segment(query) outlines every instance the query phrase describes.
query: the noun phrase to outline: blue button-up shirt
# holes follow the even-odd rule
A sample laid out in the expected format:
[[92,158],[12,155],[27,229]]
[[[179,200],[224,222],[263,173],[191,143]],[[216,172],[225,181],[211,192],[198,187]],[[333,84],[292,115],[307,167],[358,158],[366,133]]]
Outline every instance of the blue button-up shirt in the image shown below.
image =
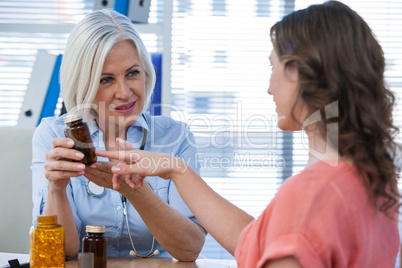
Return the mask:
[[[132,248],[129,238],[123,210],[121,195],[116,191],[107,188],[101,196],[91,195],[87,188],[89,180],[83,176],[71,178],[66,190],[74,216],[78,231],[82,239],[86,234],[85,225],[106,225],[105,235],[108,241],[108,256],[128,256]],[[136,148],[140,148],[144,129],[148,131],[144,150],[169,154],[180,158],[198,173],[199,165],[196,159],[197,153],[194,137],[186,124],[163,116],[152,116],[144,113],[127,131],[127,141]],[[63,116],[44,118],[36,130],[33,137],[33,158],[31,167],[33,175],[33,223],[36,224],[37,216],[42,214],[47,196],[47,180],[44,174],[44,164],[46,160],[46,153],[51,149],[53,138],[58,137],[64,137],[65,126]],[[147,177],[146,180],[150,186],[160,197],[164,201],[187,217],[197,222],[193,215],[179,195],[174,183],[170,180],[165,180],[158,177]],[[127,207],[128,218],[132,239],[139,254],[148,254],[152,244],[152,235],[134,207],[128,202]],[[105,150],[103,139],[103,134],[95,124],[89,125],[92,140],[97,150]],[[171,257],[157,242],[155,248],[159,249],[161,253],[158,257]],[[107,161],[109,159],[98,157],[98,161]]]

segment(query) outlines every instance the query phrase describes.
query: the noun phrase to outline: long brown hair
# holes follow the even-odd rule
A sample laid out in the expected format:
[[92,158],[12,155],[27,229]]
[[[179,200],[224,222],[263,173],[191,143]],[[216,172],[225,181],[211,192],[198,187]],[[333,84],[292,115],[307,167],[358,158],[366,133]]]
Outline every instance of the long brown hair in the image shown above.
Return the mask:
[[[389,215],[390,209],[398,210],[399,204],[399,192],[397,186],[397,181],[400,169],[395,164],[400,148],[394,139],[399,130],[393,123],[392,112],[395,101],[395,96],[385,85],[384,78],[385,62],[383,50],[375,38],[370,28],[360,16],[346,5],[336,1],[329,1],[323,4],[310,6],[306,9],[293,12],[271,27],[271,38],[274,48],[280,59],[287,66],[295,64],[298,68],[300,85],[298,101],[300,98],[307,106],[310,113],[319,110],[323,111],[330,103],[338,102],[338,134],[329,138],[338,145],[339,155],[353,159],[358,170],[367,176],[369,183],[369,192],[376,203],[381,198],[379,209]],[[326,126],[327,122],[323,121],[320,126],[321,133],[326,133]]]

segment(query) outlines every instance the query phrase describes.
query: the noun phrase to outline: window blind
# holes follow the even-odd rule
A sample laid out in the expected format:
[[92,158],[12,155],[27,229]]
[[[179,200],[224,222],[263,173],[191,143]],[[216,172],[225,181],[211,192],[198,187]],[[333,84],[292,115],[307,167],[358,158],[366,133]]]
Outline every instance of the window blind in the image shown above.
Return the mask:
[[[70,31],[73,25],[83,18],[83,16],[93,10],[94,0],[1,0],[0,5],[0,127],[13,127],[17,125],[19,114],[28,85],[38,50],[43,49],[57,55],[62,54]],[[140,34],[150,53],[162,51],[162,36],[150,32]],[[152,0],[148,23],[161,23],[163,19],[162,0]],[[62,106],[58,105],[55,114],[59,113]]]
[[[0,127],[11,127],[16,125],[31,73],[38,49],[44,49],[49,50],[56,54],[60,54],[64,48],[65,43],[68,33],[57,33],[52,31],[52,24],[61,23],[74,23],[90,10],[91,1],[83,1],[79,0],[73,1],[33,1],[13,0],[13,1],[0,1]],[[37,29],[37,32],[30,30]]]
[[[199,149],[199,158],[201,165],[201,175],[213,189],[230,201],[256,217],[261,213],[277,190],[288,167],[283,166],[293,151],[287,145],[289,137],[282,132],[278,131],[274,106],[271,98],[267,93],[270,71],[268,59],[271,48],[269,33],[270,26],[286,13],[286,1],[205,1],[175,0],[172,25],[172,118],[188,122],[195,136]],[[208,258],[231,258],[230,254],[216,243],[209,235],[201,255]]]

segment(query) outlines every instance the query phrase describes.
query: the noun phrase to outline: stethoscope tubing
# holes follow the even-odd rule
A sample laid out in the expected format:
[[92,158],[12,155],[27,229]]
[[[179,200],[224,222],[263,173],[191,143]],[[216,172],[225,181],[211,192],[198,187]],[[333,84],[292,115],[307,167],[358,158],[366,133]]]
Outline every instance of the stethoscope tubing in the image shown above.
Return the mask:
[[[129,226],[128,218],[127,203],[127,198],[120,194],[123,206],[123,212],[125,219],[127,227],[127,229],[130,241],[132,246],[132,250],[130,251],[130,255],[139,257],[144,258],[148,258],[159,254],[159,250],[158,249],[154,251],[155,245],[155,237],[153,236],[152,246],[151,247],[150,251],[146,254],[139,254],[136,249],[132,238]],[[94,183],[90,181],[88,181],[87,186],[87,191],[89,195],[99,197],[104,195],[106,191],[104,187],[100,187],[98,186]],[[147,136],[148,132],[146,128],[143,128],[143,132],[141,145],[139,149],[144,150],[147,139]],[[142,114],[143,117],[146,123],[148,123],[144,114]]]

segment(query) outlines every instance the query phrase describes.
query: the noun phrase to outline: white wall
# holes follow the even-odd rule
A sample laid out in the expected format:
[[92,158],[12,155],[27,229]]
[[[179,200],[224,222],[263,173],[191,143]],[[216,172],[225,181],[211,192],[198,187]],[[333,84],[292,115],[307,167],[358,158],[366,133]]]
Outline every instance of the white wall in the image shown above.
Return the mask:
[[32,154],[32,136],[35,129],[5,128],[0,128],[0,201],[0,252],[25,253],[29,253],[29,231],[32,221],[32,188],[31,169],[30,169]]

